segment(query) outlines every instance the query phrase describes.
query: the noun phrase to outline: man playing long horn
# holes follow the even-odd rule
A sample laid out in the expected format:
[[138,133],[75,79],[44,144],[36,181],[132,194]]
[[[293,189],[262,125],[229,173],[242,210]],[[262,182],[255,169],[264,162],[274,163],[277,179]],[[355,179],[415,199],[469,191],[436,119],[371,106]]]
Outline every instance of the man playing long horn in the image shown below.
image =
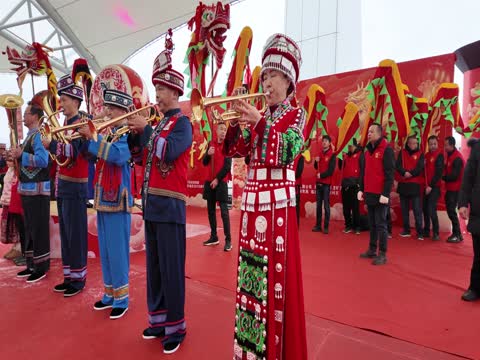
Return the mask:
[[[87,198],[88,164],[86,157],[87,144],[84,139],[76,139],[67,144],[53,140],[43,139],[43,145],[58,158],[67,159],[71,163],[67,166],[61,166],[58,173],[57,200],[61,242],[61,248],[64,278],[63,282],[54,287],[54,291],[63,293],[65,297],[71,297],[82,291],[85,285],[87,272],[87,254],[88,250],[87,233]],[[58,92],[62,109],[65,116],[65,125],[70,125],[80,121],[79,109],[83,98],[83,89],[75,84],[70,75],[65,75],[58,81]]]
[[50,267],[50,239],[49,232],[50,198],[49,161],[48,153],[42,145],[41,138],[39,131],[40,120],[43,115],[43,110],[33,102],[29,102],[24,114],[24,124],[28,129],[27,137],[22,146],[12,149],[12,157],[19,159],[20,171],[18,191],[21,196],[25,222],[25,243],[24,250],[27,264],[27,268],[16,275],[19,277],[28,277],[27,282],[31,283],[36,282],[44,278]]

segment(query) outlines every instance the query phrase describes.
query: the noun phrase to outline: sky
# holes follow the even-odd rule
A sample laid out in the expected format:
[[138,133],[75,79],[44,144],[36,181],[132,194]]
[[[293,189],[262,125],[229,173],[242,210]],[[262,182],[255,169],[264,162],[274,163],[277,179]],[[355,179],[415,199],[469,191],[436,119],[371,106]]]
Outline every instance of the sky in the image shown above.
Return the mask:
[[[479,39],[478,18],[480,11],[480,1],[466,0],[401,0],[336,0],[348,5],[350,1],[362,1],[361,14],[361,28],[353,31],[362,31],[362,54],[360,68],[376,66],[381,59],[390,58],[398,62],[452,52],[459,47]],[[304,5],[313,0],[244,0],[231,7],[231,27],[227,34],[225,46],[228,50],[223,67],[218,79],[215,94],[222,94],[232,62],[231,53],[243,26],[250,26],[253,31],[253,41],[250,59],[251,69],[260,64],[261,51],[266,40],[272,33],[285,31],[285,1],[303,3],[303,10],[308,11]],[[162,37],[147,46],[127,61],[127,65],[137,71],[149,89],[150,100],[154,102],[154,90],[151,81],[152,60],[164,49],[164,39]],[[183,73],[187,65],[183,63],[185,53],[191,32],[184,26],[175,31],[173,37],[175,48],[173,56],[174,67]],[[14,74],[0,73],[0,94],[18,92]],[[5,111],[0,108],[0,142],[8,142],[8,130]],[[24,85],[24,96],[27,100],[32,97],[31,79],[27,78]],[[45,87],[46,79],[36,77],[34,86],[37,91]],[[462,74],[457,70],[455,79],[462,87]],[[344,11],[348,11],[349,7],[343,6]],[[317,0],[321,1],[336,1],[334,0]]]

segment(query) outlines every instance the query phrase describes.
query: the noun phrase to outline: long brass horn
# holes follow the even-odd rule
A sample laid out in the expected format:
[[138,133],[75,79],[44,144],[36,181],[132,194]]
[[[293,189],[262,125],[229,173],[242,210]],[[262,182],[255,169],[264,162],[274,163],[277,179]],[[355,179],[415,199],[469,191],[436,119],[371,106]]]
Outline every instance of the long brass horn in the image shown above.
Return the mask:
[[[60,124],[56,116],[63,111],[60,110],[54,111],[51,105],[51,97],[53,96],[49,90],[42,100],[42,107],[46,115],[47,122],[45,122],[41,130],[42,136],[50,139],[51,141],[52,138],[58,142],[62,142],[68,145],[69,141],[63,132],[59,132],[52,136],[49,135],[47,129],[55,128],[59,128]],[[51,159],[57,163],[61,167],[65,167],[71,163],[71,159],[67,158],[63,161],[59,160],[57,156],[49,152]]]
[[19,108],[24,104],[24,100],[20,96],[12,94],[5,94],[0,96],[0,105],[6,109],[8,120],[8,124],[10,131],[10,146],[13,148],[18,145],[17,110]]
[[[96,120],[88,120],[85,125],[89,126],[90,133],[92,134],[92,138],[96,141],[98,136],[98,133],[109,127],[113,126],[118,123],[122,121],[130,116],[137,114],[148,109],[153,110],[147,120],[147,122],[151,122],[157,119],[156,110],[155,105],[150,104],[125,114],[109,120],[105,120],[101,119],[97,125]],[[80,134],[74,134],[70,139],[72,140],[83,136]],[[128,132],[128,127],[126,127],[121,130],[122,131],[122,135]]]
[[[216,105],[225,104],[233,102],[239,100],[249,100],[262,99],[262,107],[261,112],[266,110],[266,94],[262,93],[257,93],[237,95],[224,97],[220,97],[204,98],[198,89],[194,88],[191,94],[191,98],[190,102],[193,114],[194,120],[201,121],[203,113],[206,108]],[[228,110],[220,115],[223,121],[229,121],[238,119],[241,115],[237,112],[233,110]]]
[[[16,95],[12,94],[5,94],[0,96],[0,105],[6,109],[10,134],[9,136],[10,140],[10,147],[14,148],[18,146],[18,128],[17,109],[21,107],[25,103],[21,96]],[[17,158],[14,161],[15,167],[15,171],[19,174],[19,167]]]
[[105,122],[105,119],[101,119],[89,120],[90,119],[82,121],[76,122],[72,124],[59,127],[52,128],[47,124],[44,125],[45,129],[44,132],[46,137],[50,139],[55,137],[60,133],[65,139],[65,141],[70,142],[78,138],[83,136],[80,134],[65,135],[64,132],[70,130],[74,129],[78,129],[84,126],[89,126],[90,131],[94,133],[94,140],[97,141],[96,134],[96,124]]

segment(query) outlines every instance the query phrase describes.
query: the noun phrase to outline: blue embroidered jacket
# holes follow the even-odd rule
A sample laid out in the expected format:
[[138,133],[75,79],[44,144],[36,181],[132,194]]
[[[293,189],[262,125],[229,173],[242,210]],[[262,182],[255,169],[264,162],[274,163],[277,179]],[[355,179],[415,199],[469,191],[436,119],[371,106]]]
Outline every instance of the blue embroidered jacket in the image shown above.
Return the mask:
[[[129,161],[130,157],[130,152],[127,141],[127,136],[123,136],[116,142],[108,142],[105,137],[98,135],[98,141],[90,140],[88,147],[88,152],[97,157],[99,160],[96,165],[96,182],[95,184],[94,207],[97,211],[108,212],[120,212],[124,211],[131,212],[133,205],[133,198],[131,190],[131,169]],[[107,192],[102,185],[102,180],[104,176],[110,176],[106,174],[117,174],[120,178],[120,183],[118,188],[114,188]]]
[[18,192],[22,195],[41,195],[50,196],[49,162],[49,156],[41,141],[41,137],[37,128],[28,130],[27,136],[24,142],[24,151],[20,159],[20,181],[18,187]]

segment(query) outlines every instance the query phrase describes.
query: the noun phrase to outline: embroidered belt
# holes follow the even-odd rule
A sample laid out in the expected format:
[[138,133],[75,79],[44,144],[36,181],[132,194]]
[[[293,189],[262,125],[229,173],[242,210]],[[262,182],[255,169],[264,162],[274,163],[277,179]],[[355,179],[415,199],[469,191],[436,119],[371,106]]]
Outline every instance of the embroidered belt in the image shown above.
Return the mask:
[[88,183],[88,178],[77,178],[68,176],[61,174],[59,174],[58,177],[60,179],[67,181],[78,183]]

